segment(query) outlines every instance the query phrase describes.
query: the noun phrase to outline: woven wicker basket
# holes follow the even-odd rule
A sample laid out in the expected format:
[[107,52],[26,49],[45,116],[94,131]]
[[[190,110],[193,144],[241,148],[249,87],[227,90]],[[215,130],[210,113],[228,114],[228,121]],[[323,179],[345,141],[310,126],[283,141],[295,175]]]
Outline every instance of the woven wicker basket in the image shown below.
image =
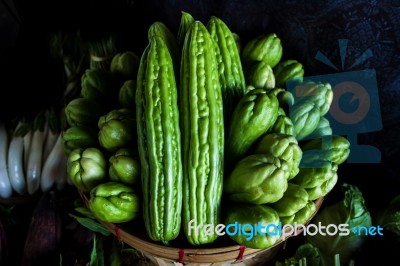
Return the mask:
[[[274,258],[276,254],[284,245],[288,237],[280,239],[272,246],[266,249],[254,249],[236,244],[224,245],[222,246],[202,248],[189,248],[170,246],[166,246],[152,241],[146,237],[143,231],[133,230],[134,226],[122,224],[118,225],[111,223],[99,221],[102,224],[119,239],[143,254],[157,265],[162,266],[179,266],[183,265],[194,266],[225,266],[229,265],[242,266],[251,266],[262,265]],[[306,223],[307,225],[319,209],[323,201],[323,197],[315,201],[317,208],[315,212]],[[81,193],[80,194],[86,206],[88,198],[85,194]],[[300,229],[297,234],[301,233]],[[292,234],[290,237],[296,236]]]

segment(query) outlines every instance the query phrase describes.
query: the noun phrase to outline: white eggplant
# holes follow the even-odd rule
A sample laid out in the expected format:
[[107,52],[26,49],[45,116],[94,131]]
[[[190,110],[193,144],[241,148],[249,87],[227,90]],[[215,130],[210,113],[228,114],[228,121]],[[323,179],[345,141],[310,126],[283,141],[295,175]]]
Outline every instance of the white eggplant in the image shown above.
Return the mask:
[[26,187],[26,182],[25,178],[23,160],[24,140],[22,136],[16,136],[14,135],[11,139],[9,146],[8,155],[8,171],[10,183],[14,191],[21,195],[25,194],[27,190]]
[[26,178],[27,190],[30,195],[35,194],[40,187],[41,174],[42,170],[43,155],[44,141],[46,134],[45,130],[36,129],[33,133],[30,151],[28,158],[26,173]]
[[24,173],[26,177],[26,171],[28,162],[28,158],[30,153],[30,147],[32,140],[32,130],[30,130],[24,135],[23,140],[24,138],[23,143],[24,147],[23,154],[23,159]]
[[7,159],[8,145],[9,145],[8,140],[8,136],[6,130],[6,128],[3,122],[0,122],[0,197],[3,198],[10,198],[13,192],[11,184],[9,179],[7,163]]
[[49,129],[46,136],[44,141],[43,156],[43,163],[46,161],[58,139],[59,133]]
[[63,149],[62,140],[63,142],[62,133],[60,133],[54,146],[49,155],[44,163],[42,171],[41,180],[41,190],[44,192],[49,191],[55,184],[58,189],[62,189],[67,182],[67,167],[66,165],[67,161],[67,157]]

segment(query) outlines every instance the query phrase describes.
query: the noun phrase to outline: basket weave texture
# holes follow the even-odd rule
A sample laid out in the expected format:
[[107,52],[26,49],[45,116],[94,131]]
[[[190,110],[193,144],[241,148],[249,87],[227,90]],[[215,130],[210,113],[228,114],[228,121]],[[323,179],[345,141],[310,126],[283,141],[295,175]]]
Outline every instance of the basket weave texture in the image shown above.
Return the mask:
[[[288,237],[279,239],[274,245],[266,249],[256,249],[250,248],[240,245],[231,245],[219,247],[205,248],[191,248],[166,246],[149,240],[142,237],[123,225],[118,225],[108,222],[98,221],[104,226],[119,240],[125,243],[140,252],[146,257],[150,259],[155,264],[161,266],[221,266],[235,265],[236,266],[254,266],[263,265],[272,259],[283,246],[288,238],[296,236],[295,234]],[[315,201],[317,208],[315,212],[306,223],[307,225],[318,211],[322,204],[324,198],[320,198]],[[84,193],[80,193],[86,207],[89,199]],[[299,230],[297,236],[303,231]]]

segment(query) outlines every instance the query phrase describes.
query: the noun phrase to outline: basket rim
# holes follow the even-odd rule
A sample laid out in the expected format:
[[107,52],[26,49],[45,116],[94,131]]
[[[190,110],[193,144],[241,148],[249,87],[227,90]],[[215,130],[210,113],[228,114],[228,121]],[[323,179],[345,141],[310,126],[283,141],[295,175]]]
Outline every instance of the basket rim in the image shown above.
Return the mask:
[[[201,247],[197,248],[192,247],[188,248],[171,247],[163,245],[160,243],[151,242],[134,235],[128,232],[119,226],[113,223],[97,220],[106,228],[119,240],[138,250],[138,251],[145,252],[153,256],[178,262],[193,262],[200,263],[221,262],[229,260],[236,261],[244,259],[247,256],[253,255],[254,256],[260,253],[269,251],[274,249],[285,243],[287,239],[298,235],[303,231],[301,230],[297,231],[297,234],[293,234],[289,236],[282,237],[273,245],[265,249],[258,249],[250,248],[240,244],[222,247],[202,248]],[[322,197],[314,201],[316,205],[316,210],[313,214],[304,224],[308,224],[317,213],[323,202],[324,198]],[[86,207],[88,207],[88,199],[85,193],[78,191]],[[211,262],[209,256],[213,256]]]

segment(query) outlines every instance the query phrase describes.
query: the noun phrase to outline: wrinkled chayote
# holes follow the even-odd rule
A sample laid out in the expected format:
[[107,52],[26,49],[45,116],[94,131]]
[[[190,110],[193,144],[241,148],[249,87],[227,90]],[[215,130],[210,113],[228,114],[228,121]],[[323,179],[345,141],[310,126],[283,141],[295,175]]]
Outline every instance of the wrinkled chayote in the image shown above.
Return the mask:
[[227,132],[226,150],[227,164],[233,164],[245,156],[246,153],[259,137],[266,133],[275,121],[278,114],[279,103],[275,95],[268,93],[268,90],[262,89],[254,89],[245,94],[240,100],[233,113],[228,134]]
[[299,211],[306,206],[309,200],[309,196],[306,190],[300,186],[289,182],[287,189],[284,194],[282,198],[276,202],[270,205],[277,212],[279,216],[290,216],[295,214]]
[[97,218],[105,222],[118,223],[127,222],[137,217],[140,209],[140,200],[133,188],[118,182],[107,182],[98,185],[91,190],[88,205],[89,208]]
[[287,188],[288,184],[287,180],[290,173],[289,163],[270,154],[252,154],[239,161],[231,173],[224,182],[224,191],[230,199],[237,202],[257,204],[263,204],[276,202],[283,197],[283,195]]
[[111,73],[115,74],[126,80],[136,80],[139,67],[140,59],[138,55],[131,51],[124,51],[126,52],[122,52],[115,54],[112,60],[110,65],[110,69]]
[[107,161],[102,151],[94,147],[90,147],[85,149],[81,148],[76,149],[71,152],[68,157],[67,162],[67,172],[70,179],[73,184],[81,191],[85,192],[89,192],[92,188],[106,180],[107,174],[106,168],[107,166]]
[[127,148],[121,148],[114,153],[109,159],[109,172],[110,180],[113,181],[119,182],[130,185],[133,185],[139,182],[140,176],[140,162],[136,154],[131,150]]
[[99,131],[98,136],[99,144],[104,148],[109,151],[114,152],[128,144],[137,142],[136,120],[135,113],[132,109],[125,108],[113,110],[101,117],[98,121],[98,125]]
[[280,239],[279,230],[279,216],[275,210],[269,206],[263,205],[241,204],[233,205],[228,208],[225,222],[227,234],[238,243],[250,248],[263,249],[267,248],[275,244]]
[[259,153],[271,154],[276,157],[283,159],[289,164],[290,172],[289,179],[292,179],[299,171],[299,167],[302,156],[302,151],[295,137],[291,135],[282,134],[276,133],[268,133],[261,137],[255,146],[254,153]]
[[274,33],[270,33],[268,34],[264,34],[260,35],[255,38],[250,40],[244,47],[242,53],[242,59],[243,63],[246,67],[256,62],[263,61],[269,64],[271,68],[275,67],[280,61],[282,57],[283,51],[282,44],[280,38]]

